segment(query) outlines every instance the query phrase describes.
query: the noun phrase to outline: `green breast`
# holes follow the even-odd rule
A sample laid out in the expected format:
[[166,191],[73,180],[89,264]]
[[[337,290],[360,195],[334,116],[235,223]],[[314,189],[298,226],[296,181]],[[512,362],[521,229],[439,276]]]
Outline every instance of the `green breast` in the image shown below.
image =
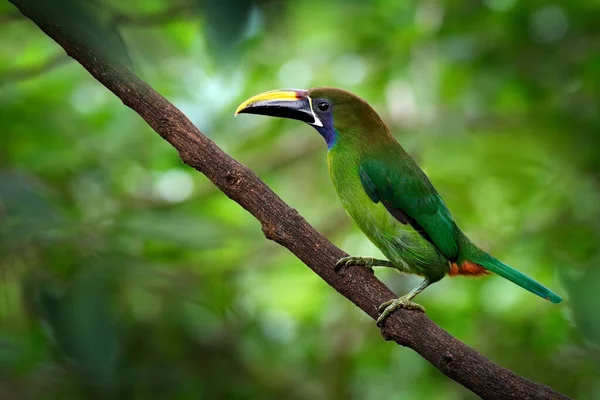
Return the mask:
[[390,261],[406,272],[420,275],[442,277],[448,269],[448,262],[435,247],[409,225],[402,224],[380,203],[375,203],[369,198],[362,185],[359,173],[361,155],[355,151],[345,149],[337,144],[328,152],[328,160],[329,173],[340,201],[347,212],[361,230],[382,252]]

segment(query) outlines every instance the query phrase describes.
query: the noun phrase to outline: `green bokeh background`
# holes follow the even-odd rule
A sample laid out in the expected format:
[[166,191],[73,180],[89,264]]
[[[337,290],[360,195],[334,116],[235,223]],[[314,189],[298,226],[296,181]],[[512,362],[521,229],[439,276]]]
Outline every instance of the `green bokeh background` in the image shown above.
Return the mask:
[[[259,92],[284,87],[338,86],[357,93],[376,107],[398,139],[426,171],[465,232],[485,249],[563,295],[567,301],[554,306],[498,277],[445,279],[418,296],[432,320],[498,364],[578,399],[600,399],[600,157],[600,89],[599,6],[594,1],[550,2],[537,0],[433,1],[250,1],[89,0],[84,5],[86,19],[77,19],[107,52],[131,65],[135,72],[178,107],[221,148],[252,169],[321,232],[350,254],[379,256],[379,251],[354,227],[337,200],[327,174],[324,142],[312,128],[298,122],[251,116],[232,117],[239,102]],[[0,399],[144,398],[169,399],[468,399],[477,398],[408,349],[382,341],[374,322],[335,292],[290,253],[262,236],[259,223],[197,172],[182,164],[175,150],[36,27],[6,1],[0,7]],[[419,279],[381,270],[376,274],[401,295]]]

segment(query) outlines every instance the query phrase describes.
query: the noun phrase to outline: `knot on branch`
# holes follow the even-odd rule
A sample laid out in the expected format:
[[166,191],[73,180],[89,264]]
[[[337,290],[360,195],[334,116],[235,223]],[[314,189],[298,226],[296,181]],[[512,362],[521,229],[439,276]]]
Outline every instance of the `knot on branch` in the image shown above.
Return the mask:
[[224,178],[227,183],[229,187],[234,189],[238,187],[242,181],[242,178],[239,172],[234,170],[228,170],[225,174]]
[[281,243],[289,239],[290,236],[295,236],[293,232],[298,225],[304,220],[296,210],[289,208],[285,213],[280,221],[276,222],[272,222],[264,221],[262,224],[262,230],[266,238],[274,241],[278,243]]
[[454,360],[454,358],[451,352],[447,351],[444,355],[442,359],[443,362],[448,368],[450,365]]
[[162,116],[158,118],[158,120],[161,129],[168,129],[171,127],[172,123],[170,118],[166,116]]
[[279,223],[275,224],[267,223],[266,222],[262,224],[262,230],[265,237],[270,240],[280,243],[285,240],[286,236],[284,226]]

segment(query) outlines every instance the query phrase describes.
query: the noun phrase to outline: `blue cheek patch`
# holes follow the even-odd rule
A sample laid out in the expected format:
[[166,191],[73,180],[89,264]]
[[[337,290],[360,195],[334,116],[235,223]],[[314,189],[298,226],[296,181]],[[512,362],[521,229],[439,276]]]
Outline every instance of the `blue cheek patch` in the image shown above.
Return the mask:
[[314,126],[315,128],[325,140],[327,145],[328,149],[331,149],[334,145],[336,141],[337,137],[337,133],[334,128],[333,121],[333,114],[329,112],[327,120],[321,120],[323,127]]
[[332,127],[330,133],[329,131],[329,136],[325,138],[328,148],[329,149],[330,149],[335,145],[337,137],[337,131]]

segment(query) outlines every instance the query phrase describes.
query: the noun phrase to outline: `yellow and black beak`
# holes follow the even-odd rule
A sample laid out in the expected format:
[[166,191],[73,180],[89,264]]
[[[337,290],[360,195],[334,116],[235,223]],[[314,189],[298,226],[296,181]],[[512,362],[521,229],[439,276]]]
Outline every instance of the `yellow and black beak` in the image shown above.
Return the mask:
[[314,112],[312,105],[312,101],[306,90],[288,89],[282,89],[265,92],[252,97],[241,104],[237,109],[235,115],[243,113],[254,114],[277,117],[294,119],[306,122],[312,125],[324,126]]

